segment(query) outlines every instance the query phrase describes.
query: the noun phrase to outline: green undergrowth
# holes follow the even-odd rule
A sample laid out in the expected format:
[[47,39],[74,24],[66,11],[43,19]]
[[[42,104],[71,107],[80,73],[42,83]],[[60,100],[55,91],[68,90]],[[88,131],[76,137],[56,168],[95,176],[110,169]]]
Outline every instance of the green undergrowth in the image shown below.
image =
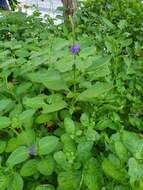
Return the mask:
[[73,42],[73,34],[67,31],[65,25],[55,26],[50,18],[43,22],[35,16],[28,17],[20,13],[12,13],[2,12],[0,19],[0,190],[143,190],[143,77],[143,6],[140,1],[102,1],[95,2],[89,1],[78,12],[74,20],[76,24],[75,33],[76,37],[74,43],[80,44],[80,52],[74,56],[69,50]]

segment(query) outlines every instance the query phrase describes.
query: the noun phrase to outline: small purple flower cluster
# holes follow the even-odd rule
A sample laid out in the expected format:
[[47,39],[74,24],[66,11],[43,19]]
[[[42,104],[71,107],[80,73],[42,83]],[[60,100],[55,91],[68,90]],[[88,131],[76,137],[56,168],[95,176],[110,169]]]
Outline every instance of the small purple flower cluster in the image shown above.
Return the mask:
[[31,145],[33,146],[29,147],[29,155],[34,156],[36,156],[36,150],[35,145]]
[[76,45],[71,46],[70,51],[72,54],[77,54],[78,53],[80,49],[80,45],[78,44],[74,44]]

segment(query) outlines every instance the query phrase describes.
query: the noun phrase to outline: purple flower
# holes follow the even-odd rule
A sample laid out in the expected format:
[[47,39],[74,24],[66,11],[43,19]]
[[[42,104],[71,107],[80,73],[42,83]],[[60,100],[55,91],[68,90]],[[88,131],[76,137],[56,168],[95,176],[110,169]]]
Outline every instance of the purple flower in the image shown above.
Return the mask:
[[78,53],[80,49],[80,45],[78,44],[73,45],[70,49],[70,52],[74,54],[77,54]]
[[29,155],[34,156],[36,155],[36,150],[35,145],[31,145],[33,146],[29,147]]

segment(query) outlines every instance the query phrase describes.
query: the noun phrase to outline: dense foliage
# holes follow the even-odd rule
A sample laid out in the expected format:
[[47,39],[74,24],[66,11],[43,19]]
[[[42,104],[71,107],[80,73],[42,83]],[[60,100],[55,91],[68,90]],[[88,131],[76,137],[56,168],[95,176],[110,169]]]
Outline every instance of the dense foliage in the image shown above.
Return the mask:
[[[0,190],[92,190],[143,190],[143,102],[143,25],[143,6],[141,2],[136,0],[128,1],[129,0],[116,1],[98,0],[95,2],[89,0],[77,14],[75,31],[69,33],[64,25],[60,26],[54,26],[52,20],[48,18],[45,23],[34,16],[28,17],[20,13],[2,13],[0,20]],[[80,52],[76,54],[70,53],[70,46],[74,44],[80,44]]]

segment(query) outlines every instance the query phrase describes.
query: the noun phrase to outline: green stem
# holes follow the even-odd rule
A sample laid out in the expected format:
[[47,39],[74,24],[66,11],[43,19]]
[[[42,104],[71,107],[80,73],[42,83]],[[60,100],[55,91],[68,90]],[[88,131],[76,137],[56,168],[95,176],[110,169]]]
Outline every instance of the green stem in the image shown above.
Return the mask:
[[74,62],[73,66],[74,76],[74,93],[76,93],[76,63],[75,65],[76,60],[76,56],[74,54]]
[[14,128],[10,127],[9,127],[18,137],[19,134]]
[[83,172],[81,178],[80,183],[78,189],[79,190],[81,189],[83,182],[84,177]]
[[[69,18],[71,25],[72,31],[72,35],[73,47],[75,44],[75,28],[72,16],[69,16]],[[74,55],[74,61],[73,66],[74,80],[74,93],[76,93],[76,55]]]
[[71,25],[72,30],[72,34],[73,46],[75,43],[75,29],[73,20],[72,16],[69,16],[69,18]]

